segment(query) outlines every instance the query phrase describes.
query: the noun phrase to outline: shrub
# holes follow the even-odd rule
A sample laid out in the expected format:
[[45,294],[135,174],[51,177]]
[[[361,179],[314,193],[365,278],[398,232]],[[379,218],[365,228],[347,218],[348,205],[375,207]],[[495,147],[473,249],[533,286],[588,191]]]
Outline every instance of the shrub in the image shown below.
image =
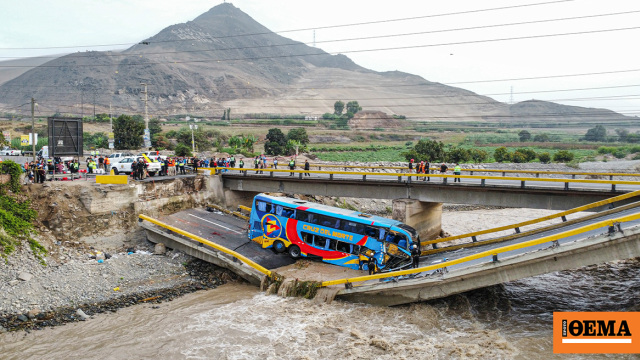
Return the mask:
[[545,152],[538,154],[538,157],[541,163],[547,164],[550,163],[551,159],[551,157],[549,153],[548,152]]
[[505,146],[497,148],[494,152],[494,157],[495,161],[500,162],[506,162],[511,161],[511,155]]
[[191,149],[187,146],[183,144],[177,144],[174,151],[176,156],[192,156]]
[[471,159],[474,163],[481,163],[487,160],[488,156],[488,154],[485,150],[477,149],[470,149],[469,151],[469,155]]
[[623,149],[616,149],[618,150],[614,151],[612,155],[617,158],[620,159],[624,158],[627,154],[627,152]]
[[557,152],[556,152],[553,157],[554,162],[564,162],[566,163],[572,161],[574,158],[574,154],[566,150],[561,150]]
[[525,155],[519,151],[515,151],[511,156],[511,161],[514,163],[523,163],[527,162],[527,159]]
[[526,148],[519,148],[515,151],[521,153],[524,157],[525,158],[525,162],[530,162],[534,160],[537,156],[537,155],[534,150]]

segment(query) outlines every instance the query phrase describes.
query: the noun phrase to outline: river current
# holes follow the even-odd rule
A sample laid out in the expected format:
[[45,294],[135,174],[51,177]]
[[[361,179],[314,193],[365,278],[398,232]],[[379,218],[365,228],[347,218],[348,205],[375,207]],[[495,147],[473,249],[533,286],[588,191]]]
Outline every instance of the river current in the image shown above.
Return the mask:
[[[88,321],[28,333],[24,332],[0,334],[0,359],[378,359],[554,359],[552,343],[552,311],[640,311],[640,259],[634,259],[539,276],[430,302],[394,307],[379,307],[335,301],[330,304],[316,304],[304,299],[267,296],[250,285],[229,284],[216,289],[189,294],[170,302],[129,307],[110,314],[101,314]],[[564,355],[557,358],[587,359],[598,358],[637,358],[637,355]]]

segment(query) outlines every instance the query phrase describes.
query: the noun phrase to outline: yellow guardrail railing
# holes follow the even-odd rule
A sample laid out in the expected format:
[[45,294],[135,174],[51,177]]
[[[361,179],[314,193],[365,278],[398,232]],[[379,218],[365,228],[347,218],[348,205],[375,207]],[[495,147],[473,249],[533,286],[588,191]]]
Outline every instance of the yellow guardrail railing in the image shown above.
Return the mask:
[[229,210],[221,206],[214,204],[208,204],[207,207],[211,208],[216,209],[229,215],[232,215],[241,218],[245,220],[249,220],[249,217],[239,212]]
[[141,219],[162,227],[184,236],[222,252],[232,256],[258,271],[268,276],[272,276],[272,272],[241,254],[213,242],[178,228],[141,214],[139,217]]
[[616,185],[640,185],[640,181],[618,180],[582,179],[556,178],[538,178],[518,177],[496,176],[462,175],[436,174],[389,173],[379,173],[348,171],[334,171],[312,170],[300,170],[278,169],[269,168],[267,169],[259,169],[251,168],[247,169],[231,168],[201,168],[205,170],[223,171],[250,172],[255,171],[259,172],[276,173],[318,174],[337,175],[357,175],[365,177],[369,175],[388,177],[428,177],[454,179],[457,178],[463,179],[492,180],[507,180],[525,182],[540,182],[575,183],[601,184]]
[[240,205],[238,205],[238,209],[244,211],[251,213],[249,212],[251,212],[251,208],[246,206]]
[[483,235],[508,230],[519,228],[524,226],[564,217],[577,212],[584,211],[630,198],[635,197],[640,195],[640,189],[629,193],[603,200],[578,207],[551,215],[546,216],[522,222],[489,229],[482,230],[474,232],[431,240],[423,241],[419,244],[422,246],[450,241],[465,238],[471,238],[475,236]]
[[324,287],[349,283],[361,282],[371,280],[407,275],[445,268],[446,267],[463,263],[470,261],[492,256],[498,254],[551,242],[559,239],[575,235],[598,229],[607,226],[612,226],[617,223],[621,223],[640,219],[640,213],[637,213],[613,219],[605,220],[578,228],[532,240],[485,251],[453,260],[446,261],[441,263],[418,268],[358,277],[333,280],[322,282],[321,286]]
[[[513,170],[491,169],[462,168],[461,172],[486,172],[507,173],[530,174],[577,175],[586,176],[609,176],[632,177],[640,177],[640,173],[618,173],[608,172],[604,173],[582,172],[551,171],[537,170]],[[400,166],[356,165],[319,164],[310,164],[311,167],[316,167],[320,168],[324,167],[333,168],[359,168],[382,169],[408,170],[408,166]],[[431,167],[430,170],[435,171],[439,171],[440,167]],[[449,167],[448,171],[452,171],[453,169]],[[295,166],[303,166],[299,164]]]

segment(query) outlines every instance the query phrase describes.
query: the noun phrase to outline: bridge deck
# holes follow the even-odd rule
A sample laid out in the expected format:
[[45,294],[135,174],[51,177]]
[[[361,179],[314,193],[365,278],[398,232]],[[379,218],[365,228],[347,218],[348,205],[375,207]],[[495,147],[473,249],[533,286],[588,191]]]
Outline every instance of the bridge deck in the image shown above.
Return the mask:
[[160,217],[159,220],[180,229],[184,230],[235,251],[245,256],[268,269],[274,269],[292,264],[296,262],[287,255],[281,254],[276,254],[269,250],[262,249],[259,244],[249,240],[247,236],[247,231],[248,225],[246,221],[218,212],[209,212],[203,209],[189,209],[174,214]]

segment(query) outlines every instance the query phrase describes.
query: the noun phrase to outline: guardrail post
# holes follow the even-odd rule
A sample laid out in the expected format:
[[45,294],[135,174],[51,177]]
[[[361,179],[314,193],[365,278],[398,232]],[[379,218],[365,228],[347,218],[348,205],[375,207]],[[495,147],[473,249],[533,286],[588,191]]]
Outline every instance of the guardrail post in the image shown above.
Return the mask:
[[612,184],[611,192],[612,191],[616,191],[616,184]]
[[331,173],[330,176],[330,180],[333,180],[333,175],[335,174]]
[[561,216],[562,221],[564,222],[568,221],[567,220],[566,216]]
[[432,246],[433,249],[438,249],[437,243],[433,243]]
[[485,185],[485,179],[481,179],[481,186],[484,187]]
[[525,181],[521,181],[521,188],[525,188]]
[[609,178],[609,180],[613,180],[613,175],[610,175]]
[[503,177],[506,176],[506,172],[503,171],[502,174]]
[[492,257],[492,262],[498,262],[498,254],[496,253],[497,254],[493,254]]
[[572,174],[572,179],[575,179],[576,178],[576,174]]
[[365,181],[366,181],[366,175],[363,175],[363,176],[362,180]]
[[247,170],[243,171],[243,176],[247,176],[247,171],[245,171]]
[[447,184],[447,177],[443,177],[443,184]]
[[565,184],[564,189],[565,190],[569,190],[569,183],[567,182],[563,183]]
[[411,180],[412,176],[408,176],[407,183],[411,183]]
[[472,236],[472,242],[477,242],[477,240],[476,236]]
[[302,179],[303,175],[302,173],[303,172],[299,173],[299,179]]
[[270,177],[273,177],[274,176],[274,172],[272,170],[270,173]]
[[540,177],[540,173],[536,173],[536,178],[539,178]]
[[318,166],[318,170],[321,171],[322,169],[322,167],[320,166]]
[[516,234],[520,234],[521,232],[519,227],[517,227],[515,228]]
[[402,182],[402,176],[398,176],[398,182]]
[[470,171],[470,175],[472,176],[474,172],[472,171]]

